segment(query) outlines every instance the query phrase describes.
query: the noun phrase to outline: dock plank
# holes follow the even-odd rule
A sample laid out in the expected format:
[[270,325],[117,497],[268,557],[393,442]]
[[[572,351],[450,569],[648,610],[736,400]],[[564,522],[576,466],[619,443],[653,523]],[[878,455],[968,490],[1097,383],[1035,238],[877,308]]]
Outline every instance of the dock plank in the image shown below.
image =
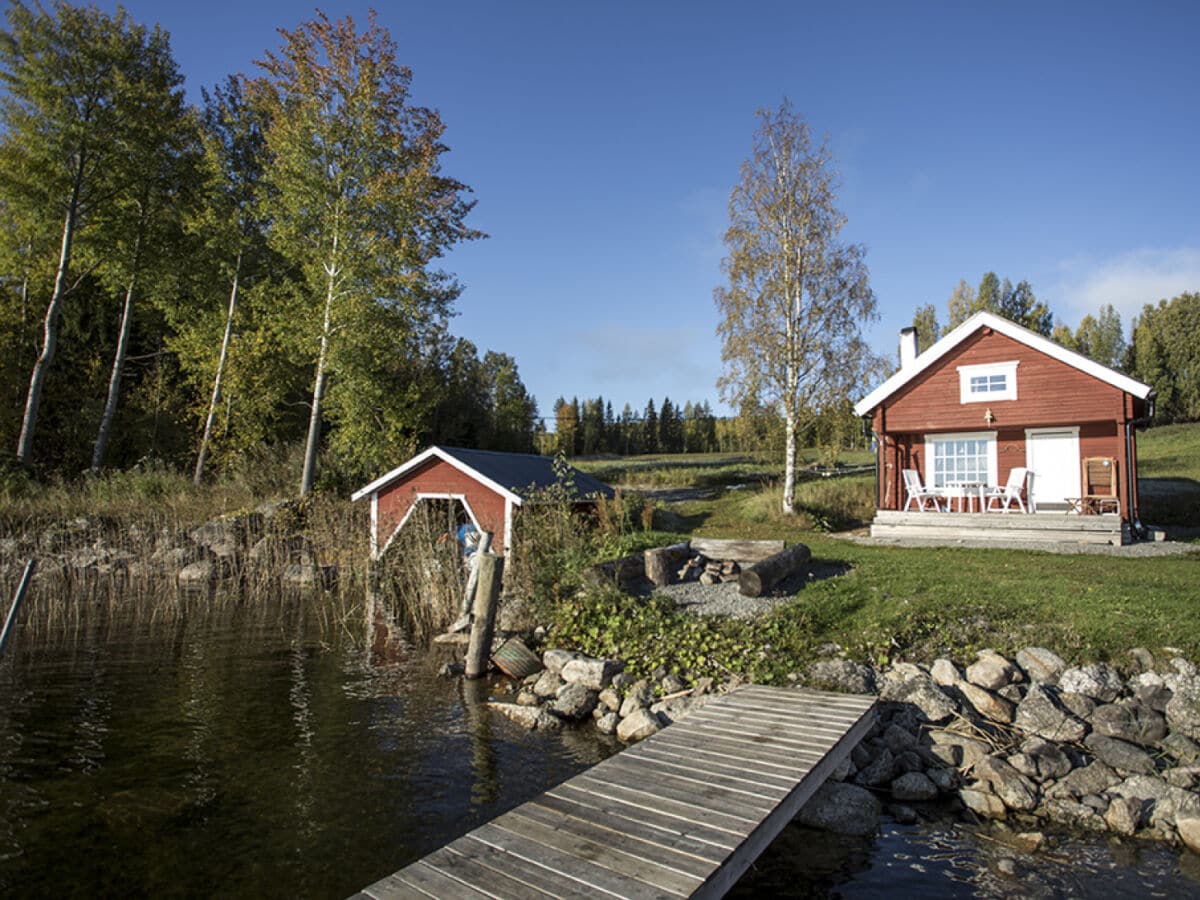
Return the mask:
[[546,897],[706,898],[723,896],[863,737],[873,721],[874,697],[751,686],[709,700],[681,721],[461,837],[433,853],[364,889],[357,897],[385,900],[416,898],[539,900]]
[[676,828],[660,819],[650,820],[633,818],[612,812],[611,806],[601,807],[591,804],[583,804],[552,794],[548,793],[531,801],[527,806],[579,817],[600,828],[637,837],[649,842],[669,848],[678,853],[690,856],[706,864],[719,863],[728,853],[719,846],[705,841],[687,829]]

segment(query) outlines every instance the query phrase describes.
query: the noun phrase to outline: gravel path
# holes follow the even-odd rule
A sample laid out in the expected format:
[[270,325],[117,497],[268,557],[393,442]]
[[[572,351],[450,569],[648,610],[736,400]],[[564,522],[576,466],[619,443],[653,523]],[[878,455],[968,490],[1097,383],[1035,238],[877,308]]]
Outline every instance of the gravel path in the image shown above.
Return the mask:
[[653,591],[674,599],[679,610],[700,616],[727,615],[741,619],[751,619],[761,616],[776,607],[791,601],[807,584],[817,580],[837,576],[849,571],[848,567],[819,563],[808,565],[805,571],[782,581],[770,592],[758,598],[747,597],[740,594],[736,580],[713,585],[704,585],[697,581],[671,584]]

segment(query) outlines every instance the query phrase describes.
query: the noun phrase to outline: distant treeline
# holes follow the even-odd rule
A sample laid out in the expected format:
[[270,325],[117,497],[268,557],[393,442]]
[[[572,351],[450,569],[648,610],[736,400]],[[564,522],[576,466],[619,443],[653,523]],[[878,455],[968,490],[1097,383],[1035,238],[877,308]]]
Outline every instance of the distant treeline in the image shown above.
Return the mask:
[[[555,429],[552,433],[542,421],[537,428],[536,440],[538,451],[547,454],[560,452],[570,457],[609,454],[621,455],[730,452],[759,453],[777,456],[784,446],[784,421],[778,410],[750,402],[731,417],[716,417],[707,401],[685,402],[681,408],[666,397],[657,405],[652,397],[639,414],[626,402],[620,414],[615,414],[612,402],[600,397],[586,400],[558,398],[553,405]],[[819,411],[812,418],[812,426],[801,438],[809,446],[829,447],[833,459],[837,450],[863,445],[862,426],[848,399],[830,409]]]

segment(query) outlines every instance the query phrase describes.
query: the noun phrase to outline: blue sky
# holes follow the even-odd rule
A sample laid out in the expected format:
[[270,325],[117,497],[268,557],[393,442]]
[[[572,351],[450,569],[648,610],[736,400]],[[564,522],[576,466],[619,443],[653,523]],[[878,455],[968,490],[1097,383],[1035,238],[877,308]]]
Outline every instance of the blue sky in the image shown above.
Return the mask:
[[[1029,282],[1069,326],[1105,302],[1116,305],[1126,326],[1144,303],[1200,287],[1200,72],[1195,63],[1200,7],[1193,3],[670,3],[440,2],[382,4],[378,12],[414,73],[414,101],[440,110],[447,127],[446,171],[473,187],[478,204],[470,220],[491,239],[457,248],[444,263],[465,285],[452,329],[480,347],[510,353],[546,416],[556,396],[603,397],[641,409],[650,397],[716,402],[720,355],[712,291],[719,283],[728,197],[751,145],[755,111],[788,97],[817,134],[827,134],[841,175],[847,239],[864,244],[881,317],[866,330],[877,351],[893,352],[896,333],[923,303],[944,304],[960,277],[975,285],[986,270]],[[253,71],[253,61],[279,44],[276,28],[291,28],[314,12],[306,3],[158,2],[127,2],[133,17],[168,29],[192,99],[230,72]],[[324,11],[366,22],[366,5],[330,5]]]

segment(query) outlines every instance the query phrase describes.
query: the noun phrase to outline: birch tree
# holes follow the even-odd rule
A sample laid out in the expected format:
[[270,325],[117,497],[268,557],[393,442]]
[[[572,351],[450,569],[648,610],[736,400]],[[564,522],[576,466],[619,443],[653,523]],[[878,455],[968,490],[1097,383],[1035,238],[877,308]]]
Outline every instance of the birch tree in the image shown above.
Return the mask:
[[827,141],[815,145],[808,126],[785,99],[777,110],[760,110],[751,156],[741,165],[741,176],[729,199],[730,225],[723,238],[728,254],[721,264],[729,282],[713,291],[720,320],[716,331],[722,342],[723,372],[717,384],[724,398],[736,406],[751,396],[777,406],[785,422],[783,513],[794,513],[798,438],[822,406],[843,398],[853,389],[865,367],[874,363],[862,340],[860,325],[878,316],[861,245],[845,243],[840,236],[847,219],[836,206],[837,179]]
[[98,265],[102,279],[123,292],[124,298],[105,402],[93,448],[91,472],[98,472],[103,465],[121,393],[134,317],[136,296],[146,291],[147,274],[168,254],[168,247],[179,242],[183,216],[195,196],[197,154],[195,126],[184,104],[182,78],[164,40],[138,65],[136,90],[128,90],[124,111],[125,152],[112,162],[111,176],[117,183],[117,191],[99,218],[96,229],[104,235],[98,250],[105,255]]
[[223,286],[227,286],[227,301],[219,352],[212,376],[212,384],[193,473],[194,484],[201,483],[222,398],[223,383],[228,362],[241,291],[258,258],[262,255],[263,225],[258,216],[260,187],[265,159],[262,119],[258,109],[246,101],[240,79],[231,76],[224,85],[204,94],[204,157],[208,186],[204,210],[193,225],[208,243],[208,251]]
[[[268,162],[263,177],[270,189],[271,245],[300,272],[298,290],[305,303],[315,359],[300,496],[313,490],[327,387],[342,366],[381,358],[376,346],[368,353],[355,353],[356,340],[379,340],[379,327],[419,330],[445,317],[459,288],[452,278],[432,268],[432,263],[457,241],[482,236],[463,224],[473,204],[465,199],[466,186],[440,173],[443,125],[436,112],[410,103],[411,71],[397,62],[395,43],[372,17],[361,36],[350,17],[334,22],[322,14],[291,32],[281,31],[283,46],[259,63],[266,74],[252,82],[253,93],[266,110]],[[398,353],[409,343],[402,339],[397,342]],[[380,319],[380,309],[393,314]]]
[[[7,90],[0,102],[0,190],[7,207],[18,214],[51,218],[59,222],[54,273],[45,307],[41,347],[31,372],[16,455],[22,464],[31,462],[37,421],[46,375],[56,354],[62,305],[80,279],[73,267],[78,242],[91,214],[120,188],[112,178],[136,134],[131,132],[146,75],[155,60],[169,54],[166,34],[131,23],[123,9],[111,16],[93,7],[77,8],[58,2],[51,11],[14,2],[7,11],[7,28],[0,36],[0,76]],[[39,284],[31,293],[46,295]]]

